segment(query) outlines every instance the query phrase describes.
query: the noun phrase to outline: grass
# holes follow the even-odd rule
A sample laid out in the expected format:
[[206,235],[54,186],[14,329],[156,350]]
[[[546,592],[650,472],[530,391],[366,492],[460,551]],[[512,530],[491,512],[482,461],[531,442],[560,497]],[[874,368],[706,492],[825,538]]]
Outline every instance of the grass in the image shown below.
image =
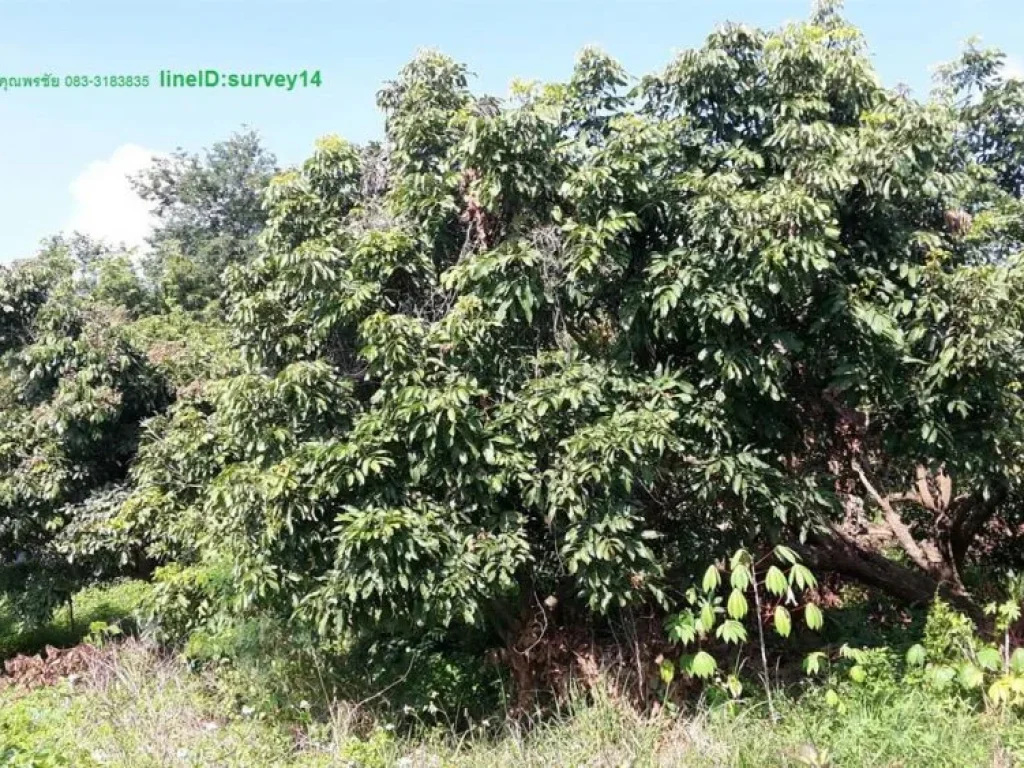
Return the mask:
[[66,605],[56,611],[49,621],[37,626],[24,626],[0,597],[0,660],[21,653],[29,654],[38,652],[48,644],[59,647],[64,647],[76,644],[89,633],[90,624],[95,622],[114,623],[132,615],[139,606],[150,588],[147,582],[135,580],[124,580],[116,583],[86,589],[76,594],[73,602],[74,622]]
[[860,694],[849,686],[843,689],[843,713],[827,705],[819,690],[779,702],[780,720],[772,723],[757,704],[731,712],[724,708],[704,708],[682,715],[642,716],[606,697],[577,702],[561,713],[529,728],[495,722],[467,735],[428,730],[413,738],[374,725],[351,708],[336,706],[329,720],[286,725],[219,694],[215,681],[145,644],[132,641],[116,648],[84,678],[49,690],[0,692],[0,765],[44,767],[54,766],[197,767],[202,766],[311,768],[346,767],[467,768],[575,766],[581,768],[708,766],[860,766],[880,768],[1003,766],[1024,765],[1024,723],[1014,717],[999,717],[981,712],[955,697],[940,697],[917,688]]
[[[772,721],[757,700],[726,706],[699,706],[687,712],[646,717],[606,696],[578,697],[557,714],[529,724],[511,724],[496,716],[467,732],[423,727],[419,733],[400,735],[360,707],[335,702],[324,717],[313,718],[306,707],[294,705],[287,721],[264,706],[269,679],[247,677],[242,687],[223,672],[202,671],[142,640],[108,646],[88,674],[53,687],[26,692],[0,688],[0,766],[43,768],[114,766],[137,768],[192,767],[373,768],[543,768],[562,766],[578,768],[830,766],[912,768],[1024,766],[1024,720],[1016,716],[992,714],[954,694],[902,683],[896,677],[882,675],[867,686],[838,681],[811,683],[799,694],[777,695],[778,718]],[[0,607],[0,655],[38,651],[44,644],[70,645],[79,641],[93,622],[110,623],[131,615],[148,593],[146,583],[127,581],[77,594],[73,627],[66,609],[57,612],[47,624],[27,631]],[[826,697],[827,684],[839,698]]]
[[952,706],[914,691],[882,701],[852,702],[843,717],[805,702],[784,702],[778,722],[771,722],[759,707],[730,715],[723,709],[675,717],[641,718],[609,702],[592,703],[574,710],[568,717],[544,726],[523,739],[508,734],[490,744],[472,743],[442,764],[471,768],[490,766],[658,766],[741,766],[745,767],[780,766],[936,767],[1001,766],[1019,765],[1024,758],[1024,731],[1017,721],[1006,721],[978,713],[965,706]]
[[291,744],[285,733],[259,721],[223,712],[182,664],[162,658],[154,651],[131,644],[97,665],[85,679],[26,693],[10,690],[0,694],[0,765],[91,767],[96,766],[135,766],[144,767],[237,765],[242,766],[269,766],[291,764]]

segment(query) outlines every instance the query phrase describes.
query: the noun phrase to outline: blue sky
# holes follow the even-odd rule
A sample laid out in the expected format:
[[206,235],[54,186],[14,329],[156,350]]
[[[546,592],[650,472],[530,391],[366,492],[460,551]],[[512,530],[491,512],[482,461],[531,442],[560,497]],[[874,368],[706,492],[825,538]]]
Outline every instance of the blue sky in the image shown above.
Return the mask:
[[[502,95],[513,78],[552,80],[566,77],[580,48],[593,43],[617,57],[634,76],[659,68],[677,51],[697,45],[714,26],[729,19],[767,27],[807,16],[811,0],[525,0],[448,0],[335,2],[313,0],[181,0],[105,2],[101,0],[0,0],[0,77],[39,74],[148,74],[155,80],[161,69],[266,72],[321,71],[323,86],[286,92],[268,89],[12,89],[0,95],[0,262],[31,255],[43,236],[72,228],[137,242],[149,226],[145,211],[121,180],[154,152],[201,148],[226,137],[244,124],[256,128],[284,165],[303,160],[317,136],[332,132],[358,142],[379,136],[382,122],[373,102],[377,89],[421,47],[435,47],[467,63],[475,74],[474,89]],[[847,15],[865,31],[880,75],[887,84],[907,83],[919,94],[927,90],[932,66],[955,56],[965,38],[973,34],[1007,51],[1018,71],[1024,72],[1024,17],[1016,0],[847,0]]]

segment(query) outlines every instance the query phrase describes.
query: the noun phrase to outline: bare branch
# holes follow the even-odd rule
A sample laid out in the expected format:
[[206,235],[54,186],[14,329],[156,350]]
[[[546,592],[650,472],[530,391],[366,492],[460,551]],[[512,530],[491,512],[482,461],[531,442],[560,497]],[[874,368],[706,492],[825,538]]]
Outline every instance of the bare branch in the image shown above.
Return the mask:
[[936,477],[936,481],[940,494],[940,502],[943,510],[948,509],[952,496],[952,480],[943,467]]
[[903,550],[914,563],[923,570],[930,573],[934,564],[929,559],[908,528],[887,498],[882,496],[870,481],[859,462],[854,460],[851,467],[857,474],[862,484],[876,503],[882,510],[885,521]]
[[927,470],[924,466],[919,464],[916,468],[916,482],[917,494],[923,507],[933,512],[938,512],[939,509],[929,487]]

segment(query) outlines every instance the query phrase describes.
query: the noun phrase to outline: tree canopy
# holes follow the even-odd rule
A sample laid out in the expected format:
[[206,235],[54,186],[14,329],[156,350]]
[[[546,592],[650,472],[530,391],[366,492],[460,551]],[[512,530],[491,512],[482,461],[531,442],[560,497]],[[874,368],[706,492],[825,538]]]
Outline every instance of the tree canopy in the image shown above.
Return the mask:
[[262,194],[269,179],[277,169],[275,157],[264,148],[257,133],[246,129],[217,144],[200,156],[180,149],[170,156],[158,158],[133,181],[136,191],[153,205],[158,224],[149,239],[149,250],[143,262],[145,273],[152,285],[155,299],[162,305],[196,311],[218,297],[222,287],[221,275],[229,265],[248,261],[254,255],[256,238],[263,226]]

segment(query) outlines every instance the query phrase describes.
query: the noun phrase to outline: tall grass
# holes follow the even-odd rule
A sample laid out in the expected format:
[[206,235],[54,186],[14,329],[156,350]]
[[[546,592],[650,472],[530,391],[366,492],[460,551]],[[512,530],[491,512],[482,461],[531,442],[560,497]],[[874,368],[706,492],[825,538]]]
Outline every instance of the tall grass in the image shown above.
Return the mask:
[[54,688],[30,692],[0,691],[0,765],[165,767],[222,766],[313,768],[332,766],[467,768],[576,766],[590,768],[704,766],[863,766],[867,767],[1008,766],[1024,764],[1024,726],[1018,718],[983,713],[956,698],[909,688],[878,695],[845,698],[845,712],[838,712],[813,691],[799,698],[780,697],[776,722],[757,703],[736,709],[697,707],[691,712],[645,716],[601,693],[576,698],[559,713],[531,723],[484,722],[469,734],[434,729],[401,736],[350,705],[336,704],[329,719],[288,726],[217,694],[218,687],[208,676],[142,642],[131,641],[108,653],[82,678]]

